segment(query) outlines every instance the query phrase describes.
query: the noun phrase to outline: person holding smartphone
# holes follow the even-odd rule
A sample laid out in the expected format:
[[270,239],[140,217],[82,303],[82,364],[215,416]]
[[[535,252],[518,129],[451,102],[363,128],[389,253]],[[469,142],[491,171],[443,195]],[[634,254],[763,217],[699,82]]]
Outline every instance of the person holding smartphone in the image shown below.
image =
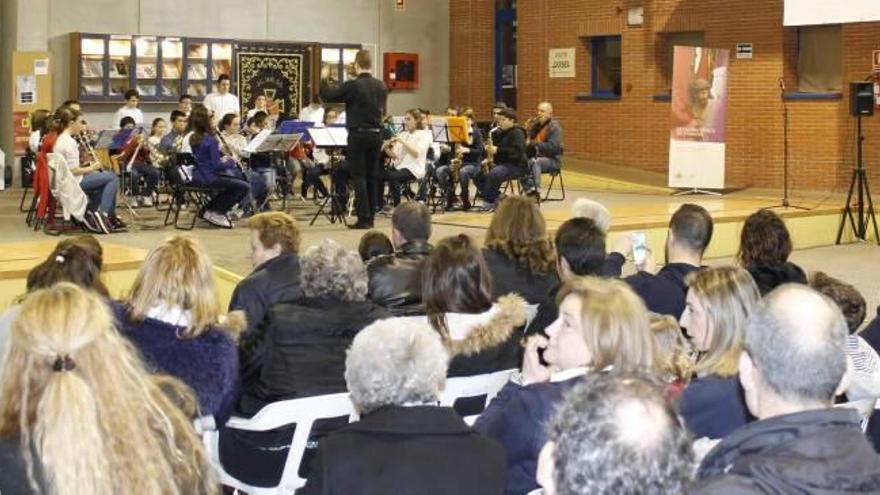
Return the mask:
[[708,211],[696,204],[683,204],[673,215],[670,221],[665,247],[665,266],[655,274],[653,254],[641,236],[634,238],[627,234],[618,239],[612,252],[609,256],[609,268],[615,269],[619,273],[628,253],[644,258],[641,263],[636,263],[637,273],[624,279],[644,300],[650,311],[679,318],[684,310],[687,287],[685,281],[688,275],[703,266],[703,255],[711,240],[713,232],[713,220]]

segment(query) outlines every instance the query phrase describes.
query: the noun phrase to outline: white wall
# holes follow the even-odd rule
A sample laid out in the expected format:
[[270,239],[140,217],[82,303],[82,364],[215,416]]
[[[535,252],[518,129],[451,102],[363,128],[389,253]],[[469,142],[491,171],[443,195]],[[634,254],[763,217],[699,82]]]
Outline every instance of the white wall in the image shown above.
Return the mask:
[[[0,0],[4,3],[15,2],[19,8],[16,50],[50,50],[53,63],[53,99],[58,103],[76,95],[69,95],[69,32],[80,32],[167,35],[285,41],[313,41],[329,43],[362,43],[378,47],[376,75],[381,73],[381,53],[389,51],[415,52],[420,54],[420,89],[412,91],[395,91],[389,99],[389,112],[398,114],[413,106],[428,107],[440,112],[448,102],[449,45],[448,40],[448,0],[407,0],[405,11],[397,11],[392,0],[189,0]],[[98,126],[112,126],[112,116],[119,104],[98,103],[84,105],[90,124]],[[174,105],[143,102],[142,108],[148,121],[157,116],[166,117]],[[11,115],[0,114],[0,119],[11,120]]]

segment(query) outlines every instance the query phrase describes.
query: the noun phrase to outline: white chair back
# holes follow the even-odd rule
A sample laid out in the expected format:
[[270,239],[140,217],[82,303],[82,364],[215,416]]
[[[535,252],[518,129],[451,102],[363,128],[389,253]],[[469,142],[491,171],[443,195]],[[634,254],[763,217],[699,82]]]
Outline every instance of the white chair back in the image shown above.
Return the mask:
[[298,471],[314,423],[318,420],[348,416],[351,423],[359,418],[347,393],[327,395],[288,400],[270,404],[262,408],[256,415],[249,419],[233,417],[226,423],[226,427],[246,431],[268,431],[290,425],[296,425],[284,469],[278,486],[269,488],[253,487],[229,475],[223,468],[219,460],[218,434],[211,435],[206,446],[222,483],[226,485],[253,495],[292,494],[299,488],[305,485],[306,480],[299,477]]
[[861,418],[860,425],[863,432],[867,430],[868,423],[876,409],[880,408],[880,400],[870,399],[864,399],[838,404],[834,407],[847,408],[851,408],[856,410]]
[[[453,407],[456,401],[461,398],[477,397],[485,395],[484,409],[509,380],[515,369],[510,369],[486,374],[467,377],[457,377],[447,379],[445,388],[440,396],[440,405],[446,407]],[[463,418],[468,425],[472,425],[479,414],[467,416]]]

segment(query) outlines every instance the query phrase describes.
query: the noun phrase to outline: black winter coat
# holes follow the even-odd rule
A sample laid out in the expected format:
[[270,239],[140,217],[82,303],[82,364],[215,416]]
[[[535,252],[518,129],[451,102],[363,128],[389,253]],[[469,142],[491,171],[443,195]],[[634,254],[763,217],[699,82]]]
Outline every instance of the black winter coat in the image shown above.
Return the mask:
[[376,320],[390,316],[385,310],[369,301],[350,302],[326,298],[302,298],[298,300],[278,303],[269,308],[265,323],[249,341],[243,344],[243,354],[254,353],[262,358],[258,364],[248,361],[259,371],[254,378],[242,384],[243,391],[240,407],[242,413],[252,415],[269,402],[347,391],[344,376],[346,351],[357,333]]
[[493,284],[493,299],[512,293],[518,294],[524,298],[528,304],[537,305],[547,302],[551,290],[559,284],[559,278],[555,271],[536,274],[527,268],[520,265],[495,249],[484,248],[482,252],[488,269],[492,276]]
[[277,257],[267,261],[256,267],[251,274],[239,282],[234,289],[229,306],[229,311],[243,310],[247,320],[247,328],[246,333],[253,332],[262,321],[268,307],[277,302],[291,300],[299,298],[303,295],[300,285],[300,267],[298,255],[291,252],[284,252]]
[[475,432],[450,408],[427,406],[406,407],[386,406],[331,434],[321,442],[312,473],[305,487],[297,492],[298,495],[320,494],[371,495],[417,495],[484,495],[501,494],[504,486],[505,453],[498,443]]
[[722,440],[704,459],[697,473],[698,483],[693,492],[707,494],[792,493],[818,495],[853,493],[880,493],[880,459],[859,427],[859,416],[853,409],[829,408],[784,415],[750,423]]

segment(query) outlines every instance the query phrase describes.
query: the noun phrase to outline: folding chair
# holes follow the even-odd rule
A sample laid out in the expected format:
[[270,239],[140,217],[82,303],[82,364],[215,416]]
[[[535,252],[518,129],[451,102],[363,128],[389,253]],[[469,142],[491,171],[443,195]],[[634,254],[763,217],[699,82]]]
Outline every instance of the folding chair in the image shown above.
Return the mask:
[[[459,377],[447,379],[445,388],[440,396],[440,405],[455,408],[457,402],[462,399],[485,397],[482,407],[481,412],[498,393],[509,380],[510,376],[517,370],[510,369],[491,373],[467,377]],[[464,421],[469,425],[473,425],[480,413],[463,416]]]
[[[549,172],[550,177],[551,175],[551,180],[544,197],[542,201],[564,201],[566,196],[565,193],[565,189],[562,172],[562,167],[557,171],[553,171]],[[550,198],[550,195],[557,178],[558,176],[559,182],[559,188],[561,192],[561,197],[556,197]]]
[[314,423],[319,420],[336,418],[348,416],[350,422],[356,421],[358,417],[347,393],[334,394],[281,401],[264,406],[256,415],[249,419],[233,417],[225,425],[227,429],[260,432],[274,430],[285,426],[296,425],[279,485],[272,487],[257,487],[251,486],[235,478],[226,472],[220,462],[219,453],[219,434],[215,429],[202,432],[203,439],[210,459],[218,473],[221,483],[252,495],[292,494],[299,488],[305,485],[306,480],[299,477],[299,467]]

